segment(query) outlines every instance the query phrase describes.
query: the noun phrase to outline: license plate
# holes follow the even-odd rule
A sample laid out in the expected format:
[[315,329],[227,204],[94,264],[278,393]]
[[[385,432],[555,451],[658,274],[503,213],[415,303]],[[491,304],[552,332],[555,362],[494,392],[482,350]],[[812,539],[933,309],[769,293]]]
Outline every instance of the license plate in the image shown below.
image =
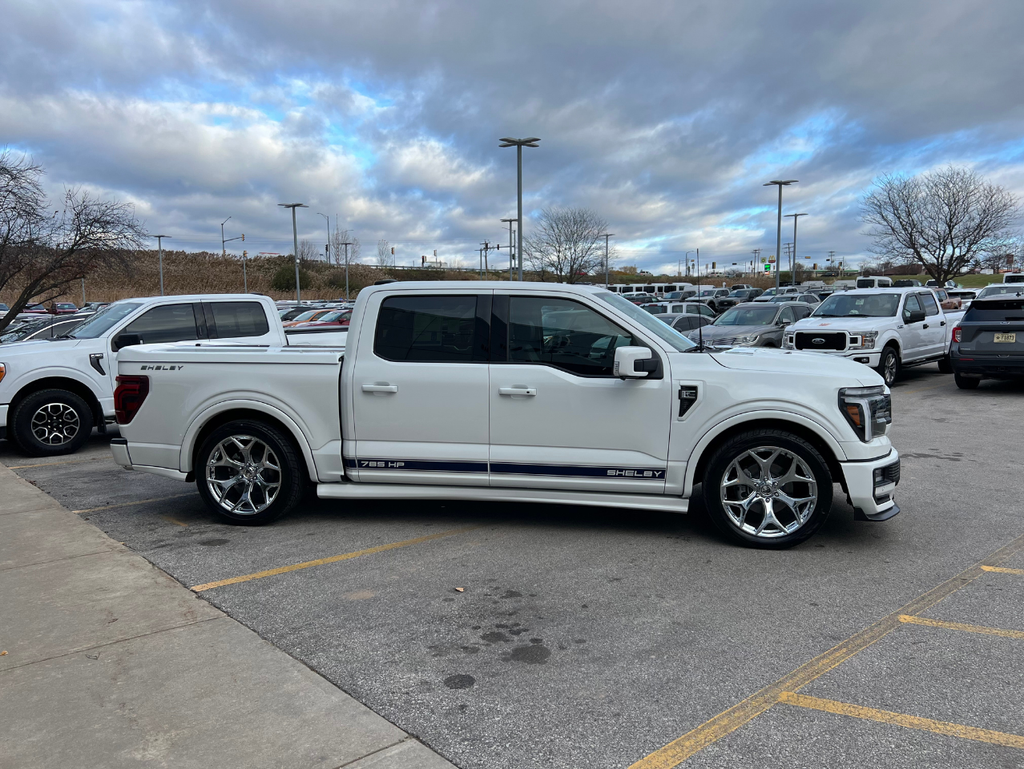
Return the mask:
[[996,332],[994,335],[994,343],[1015,343],[1016,339],[1016,333],[1003,333]]

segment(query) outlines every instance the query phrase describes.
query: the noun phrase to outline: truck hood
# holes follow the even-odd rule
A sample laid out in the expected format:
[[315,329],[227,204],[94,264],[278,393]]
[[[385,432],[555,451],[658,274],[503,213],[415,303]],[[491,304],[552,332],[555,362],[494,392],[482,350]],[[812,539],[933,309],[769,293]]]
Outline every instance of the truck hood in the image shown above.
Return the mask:
[[825,318],[811,317],[805,318],[788,327],[790,330],[825,329],[840,331],[848,330],[857,332],[877,329],[882,326],[898,321],[896,316],[884,317],[851,317]]
[[63,339],[61,340],[35,340],[7,343],[0,345],[0,362],[4,362],[9,359],[26,355],[35,355],[44,352],[49,353],[58,353],[78,347],[82,342],[92,340]]
[[[761,335],[767,333],[778,332],[782,331],[781,327],[758,325],[723,326],[707,325],[703,327],[702,334],[705,341],[729,338],[729,339],[751,335]],[[698,337],[698,330],[687,332],[687,337],[695,341]]]
[[785,373],[801,377],[817,377],[821,376],[849,378],[852,386],[855,382],[863,387],[884,384],[882,377],[869,367],[845,358],[836,356],[824,356],[820,354],[777,350],[762,348],[738,348],[711,354],[712,358],[721,365],[732,370],[755,372]]

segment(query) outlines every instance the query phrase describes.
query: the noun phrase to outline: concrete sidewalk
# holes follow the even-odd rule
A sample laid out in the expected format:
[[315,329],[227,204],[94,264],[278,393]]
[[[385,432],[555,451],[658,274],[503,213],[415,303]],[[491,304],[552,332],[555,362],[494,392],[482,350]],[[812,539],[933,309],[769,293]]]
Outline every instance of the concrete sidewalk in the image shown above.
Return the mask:
[[0,465],[0,652],[0,769],[60,767],[246,767],[313,767],[359,769],[453,769],[453,765],[242,625],[215,608],[9,470]]

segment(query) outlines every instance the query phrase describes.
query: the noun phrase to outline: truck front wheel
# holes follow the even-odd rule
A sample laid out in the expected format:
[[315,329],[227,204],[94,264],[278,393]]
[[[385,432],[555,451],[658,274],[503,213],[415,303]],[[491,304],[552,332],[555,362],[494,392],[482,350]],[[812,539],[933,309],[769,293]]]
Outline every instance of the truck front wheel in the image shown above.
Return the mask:
[[72,392],[60,389],[46,389],[32,394],[21,400],[14,409],[12,421],[12,431],[15,442],[25,453],[35,456],[52,456],[72,453],[78,450],[90,437],[94,422],[93,411],[84,399]]
[[768,430],[753,430],[732,438],[714,452],[703,480],[703,492],[708,512],[718,529],[735,541],[748,546],[773,549],[790,547],[807,539],[821,526],[831,509],[833,494],[833,481],[825,461],[813,445],[793,434]]
[[250,525],[269,523],[292,509],[300,501],[304,489],[302,460],[291,440],[275,427],[258,421],[241,420],[228,423],[217,428],[206,438],[196,456],[193,469],[199,493],[212,510],[233,522]]
[[891,386],[896,381],[899,376],[901,365],[899,353],[895,347],[891,346],[887,346],[883,351],[881,357],[880,364],[876,370],[883,378],[887,386]]

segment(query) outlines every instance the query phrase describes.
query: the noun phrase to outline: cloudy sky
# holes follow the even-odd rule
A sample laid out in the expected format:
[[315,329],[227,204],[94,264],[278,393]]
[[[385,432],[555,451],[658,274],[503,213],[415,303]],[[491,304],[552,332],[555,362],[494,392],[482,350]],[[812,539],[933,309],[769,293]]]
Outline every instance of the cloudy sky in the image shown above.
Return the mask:
[[673,270],[686,251],[700,247],[702,259],[728,265],[774,251],[776,192],[761,183],[778,177],[801,180],[787,190],[784,212],[807,212],[800,225],[799,252],[819,262],[831,249],[848,258],[868,253],[857,202],[877,175],[890,172],[916,173],[946,163],[967,164],[1024,196],[1024,4],[1019,0],[819,0],[443,1],[177,0],[3,0],[0,54],[0,146],[27,152],[45,167],[52,189],[71,184],[133,201],[150,231],[172,234],[174,248],[218,250],[223,219],[229,238],[245,231],[248,253],[291,251],[291,218],[277,202],[306,202],[299,216],[300,235],[324,244],[326,224],[319,211],[354,231],[368,260],[379,237],[394,244],[398,264],[411,264],[435,250],[451,261],[475,262],[479,241],[508,241],[500,220],[515,213],[515,150],[497,148],[501,136],[541,136],[540,148],[524,151],[524,208],[532,214],[549,205],[591,207],[607,220],[624,261],[650,270]]

